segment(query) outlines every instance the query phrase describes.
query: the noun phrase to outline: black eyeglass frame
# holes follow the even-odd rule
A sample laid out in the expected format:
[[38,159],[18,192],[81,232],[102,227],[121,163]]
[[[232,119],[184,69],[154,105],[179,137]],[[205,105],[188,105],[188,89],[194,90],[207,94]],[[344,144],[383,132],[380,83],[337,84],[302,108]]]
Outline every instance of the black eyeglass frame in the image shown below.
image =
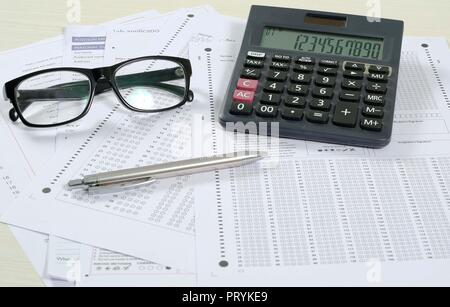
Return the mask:
[[[36,128],[48,128],[61,126],[69,124],[79,120],[85,116],[89,112],[96,95],[100,94],[112,89],[123,105],[130,110],[141,113],[157,113],[167,111],[181,107],[188,102],[192,102],[194,98],[194,94],[190,89],[190,79],[192,76],[192,68],[190,60],[183,58],[168,56],[145,56],[132,59],[107,67],[91,69],[68,67],[55,68],[38,71],[22,76],[5,83],[4,90],[5,98],[9,100],[13,107],[10,112],[10,118],[13,122],[20,118],[20,119],[25,126]],[[21,83],[26,80],[39,75],[52,72],[74,72],[79,73],[87,77],[90,83],[90,93],[89,100],[83,112],[75,118],[60,123],[50,124],[34,124],[27,121],[23,115],[18,103],[16,95],[16,90]],[[185,88],[184,95],[178,104],[166,108],[151,110],[144,110],[136,108],[129,104],[123,97],[116,82],[116,73],[122,68],[133,63],[147,60],[163,60],[173,62],[179,65],[184,70]],[[102,88],[98,89],[98,85],[102,85]]]

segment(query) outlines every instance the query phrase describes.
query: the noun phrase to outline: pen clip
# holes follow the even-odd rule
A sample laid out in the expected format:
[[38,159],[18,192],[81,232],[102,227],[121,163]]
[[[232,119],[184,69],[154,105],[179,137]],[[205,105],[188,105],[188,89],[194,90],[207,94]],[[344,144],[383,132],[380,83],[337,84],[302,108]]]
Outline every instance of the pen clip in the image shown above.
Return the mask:
[[108,194],[128,191],[134,189],[152,184],[156,182],[156,179],[152,178],[145,178],[147,179],[138,180],[130,183],[130,182],[121,183],[96,186],[91,186],[87,188],[88,193],[91,194]]

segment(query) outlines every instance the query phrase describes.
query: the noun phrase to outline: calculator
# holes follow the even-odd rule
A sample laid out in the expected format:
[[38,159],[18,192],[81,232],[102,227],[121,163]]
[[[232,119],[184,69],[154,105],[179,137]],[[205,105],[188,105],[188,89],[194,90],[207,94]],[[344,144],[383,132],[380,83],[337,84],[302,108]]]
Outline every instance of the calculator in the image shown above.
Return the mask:
[[[403,31],[403,21],[383,19],[375,20],[362,16],[303,10],[262,6],[252,6],[240,52],[230,82],[219,118],[222,125],[243,123],[246,128],[248,123],[256,123],[257,133],[261,133],[260,126],[274,126],[269,123],[278,123],[278,136],[282,137],[372,148],[380,148],[386,146],[391,141]],[[267,131],[268,135],[274,135],[272,131]]]

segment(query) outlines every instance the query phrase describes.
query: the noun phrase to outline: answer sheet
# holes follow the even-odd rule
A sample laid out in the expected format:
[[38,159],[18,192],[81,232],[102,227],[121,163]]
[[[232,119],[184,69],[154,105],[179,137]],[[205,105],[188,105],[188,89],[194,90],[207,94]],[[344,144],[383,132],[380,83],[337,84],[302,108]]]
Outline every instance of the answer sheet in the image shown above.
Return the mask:
[[80,265],[81,269],[81,277],[79,285],[85,287],[97,286],[101,285],[103,286],[148,287],[152,286],[163,287],[191,287],[196,285],[196,274],[187,272],[171,267],[105,250],[97,248],[91,248],[83,246]]
[[[133,256],[189,272],[195,272],[194,231],[194,221],[192,191],[187,186],[188,177],[170,179],[133,191],[109,195],[89,195],[84,191],[69,192],[65,186],[69,180],[92,173],[176,160],[185,156],[184,145],[190,138],[190,130],[185,127],[190,124],[191,115],[187,106],[170,112],[152,115],[131,114],[121,108],[113,107],[111,111],[87,139],[75,151],[58,154],[51,169],[32,184],[30,195],[19,200],[2,217],[3,221],[27,228]],[[189,41],[207,41],[216,38],[241,40],[242,31],[234,32],[235,27],[218,27],[218,29],[204,29],[204,23],[220,20],[210,8],[201,7],[180,13],[167,29],[157,54],[166,54],[178,56],[187,56]]]
[[[0,188],[12,191],[16,196],[24,191],[34,174],[38,173],[40,168],[47,163],[48,159],[56,153],[59,143],[62,149],[71,151],[69,144],[74,144],[73,136],[82,137],[75,128],[81,125],[69,125],[65,127],[54,129],[35,130],[24,127],[20,122],[14,124],[9,120],[8,113],[11,106],[5,102],[1,109],[2,116],[0,120],[5,124],[3,144],[2,148],[8,148],[10,152],[4,154],[1,158],[0,164],[4,165],[2,169],[4,180]],[[64,42],[63,35],[17,49],[5,51],[0,54],[0,62],[4,68],[0,74],[0,80],[1,84],[15,77],[42,69],[66,66],[74,67],[76,61],[72,53],[67,53],[64,57]],[[70,284],[53,280],[46,278],[46,267],[49,263],[46,258],[48,236],[15,227],[9,227],[46,285],[66,286]],[[156,15],[156,11],[149,11],[118,19],[98,27],[106,31],[117,24],[136,24]],[[5,197],[0,205],[0,215],[3,208],[10,204],[13,200]],[[27,176],[21,176],[20,166],[26,167]],[[6,134],[11,134],[11,140]],[[100,109],[101,114],[105,113]],[[69,134],[72,138],[69,141]],[[14,153],[17,147],[18,152]],[[72,44],[68,47],[72,49]],[[15,165],[14,170],[11,165]],[[110,103],[107,107],[111,108]]]
[[[14,137],[10,132],[7,125],[1,116],[0,119],[0,129],[2,132],[2,136],[0,139],[0,148],[7,149],[2,151],[0,155],[0,195],[2,196],[0,204],[0,214],[10,204],[25,191],[33,175],[32,170],[25,156],[21,151]],[[65,286],[66,284],[53,281],[45,276],[45,263],[47,247],[47,235],[32,232],[27,230],[11,226],[9,227],[16,239],[18,241],[44,283],[48,286],[58,285],[59,286]]]
[[[62,66],[62,60],[63,40],[61,36],[17,49],[3,52],[0,55],[0,64],[3,68],[0,74],[0,84],[29,73],[39,70],[58,67]],[[26,162],[31,170],[32,174],[36,174],[41,166],[47,162],[47,158],[53,156],[56,150],[56,129],[35,129],[31,131],[20,122],[12,123],[9,118],[9,112],[12,106],[9,102],[4,100],[3,95],[0,99],[2,121],[6,124],[7,129],[12,136],[23,156],[25,156]]]
[[[0,156],[0,169],[2,180],[0,187],[2,198],[0,205],[0,216],[4,209],[12,203],[16,197],[25,192],[33,176],[40,171],[46,160],[56,152],[56,143],[55,130],[31,132],[19,123],[12,123],[8,115],[11,105],[0,97],[0,105],[0,124],[2,131],[1,148],[8,148]],[[0,63],[3,68],[0,74],[0,85],[18,76],[38,70],[60,66],[62,62],[62,37],[58,36],[41,42],[20,48],[0,53]],[[48,235],[37,233],[11,226],[10,229],[43,281],[48,286],[56,285],[61,286],[67,285],[46,278],[45,267]]]
[[[57,152],[57,142],[61,134],[68,134],[75,135],[73,127],[68,126],[56,129],[30,129],[23,126],[20,122],[16,123],[11,122],[8,115],[11,105],[2,99],[0,125],[4,125],[2,144],[2,148],[8,148],[8,151],[3,153],[0,159],[1,170],[3,180],[0,184],[0,189],[4,196],[0,206],[0,215],[5,207],[13,202],[13,198],[24,192],[30,182],[33,175],[40,172],[41,167],[47,163],[49,158]],[[64,42],[62,35],[33,44],[0,53],[0,62],[3,68],[0,74],[0,84],[17,77],[38,70],[64,66],[63,48]],[[47,248],[48,235],[37,233],[10,226],[11,230],[42,279],[46,285],[70,286],[70,284],[47,278],[46,266]],[[155,11],[149,11],[113,21],[109,23],[112,27],[112,23],[130,23],[139,19],[155,16]],[[70,145],[75,142],[66,142],[62,149],[71,151]],[[7,192],[12,192],[9,198]]]
[[[269,147],[269,158],[253,165],[201,175],[196,178],[195,193],[197,268],[199,286],[299,286],[450,285],[450,123],[449,108],[450,60],[448,47],[444,39],[405,38],[404,42],[393,140],[391,144],[382,150],[376,150],[281,139],[278,147]],[[202,130],[210,134],[210,144],[202,146],[215,153],[228,152],[243,146],[252,136],[242,137],[235,142],[235,136],[209,121],[216,121],[229,77],[239,50],[238,46],[228,45],[201,44],[196,47],[191,44],[190,55],[194,67],[202,70],[194,80],[194,88],[208,83],[209,93],[203,93],[200,101],[209,106],[210,114],[204,114],[205,106],[197,104],[198,110],[205,120]]]
[[[51,236],[48,254],[55,257],[48,257],[47,268],[57,267],[62,269],[59,275],[63,280],[74,263],[72,257],[66,257],[66,250],[76,251],[81,249],[86,256],[80,258],[79,266],[82,270],[81,279],[77,282],[77,286],[93,286],[106,283],[112,286],[147,286],[151,285],[184,286],[195,286],[195,273],[185,273],[176,269],[159,265],[154,263],[113,252],[80,244]],[[159,40],[158,36],[167,23],[176,12],[174,12],[131,25],[118,25],[111,28],[107,35],[106,42],[106,53],[112,64],[134,57],[151,54],[154,44],[148,44]],[[243,23],[233,18],[221,17],[225,26],[231,25],[238,28],[233,32],[243,32]],[[72,32],[76,37],[78,32]],[[54,276],[53,272],[48,275]]]
[[142,13],[126,17],[101,25],[79,25],[69,26],[64,30],[65,43],[64,56],[65,62],[65,66],[70,67],[75,67],[94,68],[104,66],[104,55],[108,32],[114,27],[138,25],[158,16],[157,11],[147,11]]

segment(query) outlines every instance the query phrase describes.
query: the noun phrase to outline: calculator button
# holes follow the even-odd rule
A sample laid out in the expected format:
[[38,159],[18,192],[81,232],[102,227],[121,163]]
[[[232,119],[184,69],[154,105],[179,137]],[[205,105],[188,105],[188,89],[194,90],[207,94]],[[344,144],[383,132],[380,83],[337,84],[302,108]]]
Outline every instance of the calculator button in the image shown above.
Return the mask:
[[265,60],[266,54],[261,52],[249,51],[247,55],[248,57],[249,58],[261,60]]
[[310,110],[306,112],[306,117],[308,121],[315,123],[319,123],[324,124],[328,123],[329,119],[329,114],[330,113],[326,112],[317,111]]
[[373,65],[369,66],[369,73],[374,73],[389,74],[390,70],[390,68],[385,66],[384,66]]
[[356,104],[345,102],[338,102],[336,106],[334,115],[333,120],[333,122],[335,125],[347,127],[355,127],[357,122],[358,114],[358,105]]
[[259,69],[253,68],[244,68],[241,73],[241,77],[243,78],[250,79],[260,79],[261,75],[261,71]]
[[277,94],[269,93],[263,93],[261,97],[261,103],[263,103],[273,105],[279,105],[281,102],[281,95]]
[[331,101],[329,100],[314,98],[309,102],[309,106],[311,109],[325,111],[329,111],[331,108]]
[[256,92],[256,91],[258,87],[259,81],[250,79],[245,79],[241,78],[238,80],[237,89],[240,90],[251,91]]
[[302,56],[302,57],[297,58],[296,63],[301,64],[314,65],[315,63],[315,59],[311,57],[306,57]]
[[345,70],[343,74],[345,78],[356,79],[363,79],[364,75],[362,71],[353,71]]
[[377,73],[376,74],[372,73],[368,75],[367,78],[369,81],[385,83],[388,82],[389,77],[385,74]]
[[297,95],[306,96],[308,93],[308,87],[304,85],[294,84],[292,84],[288,86],[288,93],[293,95]]
[[327,67],[320,67],[317,69],[317,73],[321,75],[334,76],[336,76],[338,71],[336,70],[338,69]]
[[313,97],[319,98],[330,99],[333,97],[333,89],[331,88],[321,88],[316,87],[313,91]]
[[347,62],[345,65],[345,70],[362,71],[366,70],[365,69],[365,65],[363,64],[351,62]]
[[342,88],[344,89],[357,91],[361,90],[362,86],[362,82],[357,80],[353,80],[345,79],[342,82]]
[[303,111],[302,109],[292,108],[284,108],[281,113],[282,118],[286,119],[287,120],[301,121],[303,117]]
[[268,80],[277,81],[283,82],[286,81],[287,77],[287,72],[279,71],[268,71],[267,76],[267,78]]
[[267,82],[264,87],[264,91],[269,92],[278,93],[282,93],[284,90],[284,83],[276,82]]
[[361,128],[366,130],[377,131],[381,131],[383,126],[381,120],[376,119],[372,119],[364,118],[361,121]]
[[265,117],[272,118],[277,116],[278,112],[278,108],[274,106],[261,104],[256,107],[256,114],[261,117]]
[[382,95],[371,94],[367,94],[364,100],[366,104],[377,106],[384,106],[385,104],[385,97]]
[[335,60],[324,59],[319,62],[319,66],[325,67],[338,68],[339,64],[339,62]]
[[292,56],[285,55],[275,54],[273,57],[273,61],[283,62],[287,62],[290,63],[292,58],[290,57]]
[[313,71],[313,67],[312,65],[304,64],[296,64],[293,66],[293,70],[296,72],[308,73],[312,73]]
[[233,102],[230,111],[231,114],[238,115],[251,115],[253,111],[253,104],[249,103],[242,103]]
[[278,62],[272,62],[270,68],[271,66],[271,69],[281,70],[285,71],[289,70],[290,66],[288,63]]
[[360,98],[361,98],[360,94],[356,92],[342,91],[339,96],[340,100],[346,101],[359,102]]
[[336,82],[336,79],[332,77],[326,76],[318,76],[315,81],[315,84],[319,86],[332,87],[334,87]]
[[299,73],[292,73],[290,81],[294,83],[306,84],[310,84],[311,82],[312,76],[311,74]]
[[246,67],[253,68],[263,68],[264,66],[264,61],[252,59],[247,59],[245,62],[244,66]]
[[366,91],[372,93],[386,94],[387,88],[385,84],[377,83],[368,83],[366,86]]
[[285,100],[285,105],[289,107],[304,108],[306,105],[306,101],[305,97],[293,96],[287,96]]
[[233,99],[235,102],[250,103],[250,104],[253,103],[255,95],[255,93],[250,91],[239,90],[235,90],[233,95]]
[[382,108],[374,106],[365,106],[362,111],[362,114],[367,117],[382,118],[384,114],[384,112]]

